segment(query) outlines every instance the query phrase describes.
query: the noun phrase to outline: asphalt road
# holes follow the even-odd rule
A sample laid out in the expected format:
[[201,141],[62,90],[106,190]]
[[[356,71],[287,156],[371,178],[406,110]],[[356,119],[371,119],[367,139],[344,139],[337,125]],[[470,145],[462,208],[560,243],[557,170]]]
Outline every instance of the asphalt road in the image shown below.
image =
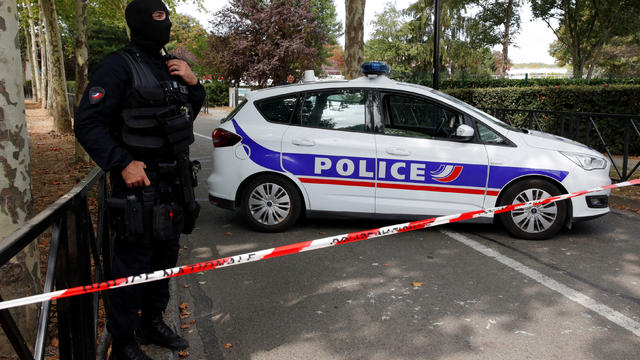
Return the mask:
[[[177,282],[179,301],[189,303],[190,316],[180,321],[191,326],[181,331],[191,343],[189,359],[614,359],[637,359],[640,355],[640,224],[640,214],[614,211],[607,216],[580,224],[549,241],[535,242],[512,239],[497,225],[454,224],[216,270],[179,278]],[[390,222],[317,220],[303,220],[288,232],[276,234],[257,233],[245,226],[237,213],[217,208],[207,202],[206,179],[211,170],[211,130],[218,125],[214,117],[201,117],[196,123],[198,136],[191,153],[204,164],[197,196],[201,201],[202,210],[196,231],[192,235],[183,237],[180,264],[188,264],[338,234],[390,225]]]

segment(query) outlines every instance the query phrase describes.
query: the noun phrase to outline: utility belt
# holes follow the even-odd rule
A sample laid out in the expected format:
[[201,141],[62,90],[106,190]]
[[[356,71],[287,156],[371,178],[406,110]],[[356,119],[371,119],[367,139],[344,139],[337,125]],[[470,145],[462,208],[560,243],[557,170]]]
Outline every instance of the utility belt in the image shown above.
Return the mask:
[[193,230],[201,207],[195,200],[194,189],[197,184],[196,174],[201,169],[198,161],[190,161],[186,154],[182,158],[170,163],[157,163],[146,171],[152,185],[147,187],[127,189],[114,186],[113,196],[106,200],[112,231],[116,233],[119,238],[129,241],[148,245],[156,241],[166,241],[177,238],[181,233],[190,234]]

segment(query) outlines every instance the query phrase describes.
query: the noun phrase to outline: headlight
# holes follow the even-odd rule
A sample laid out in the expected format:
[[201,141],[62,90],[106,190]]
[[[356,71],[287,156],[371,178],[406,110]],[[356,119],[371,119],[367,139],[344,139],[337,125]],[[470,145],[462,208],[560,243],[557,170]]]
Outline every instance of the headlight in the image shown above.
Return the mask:
[[582,168],[586,170],[605,169],[607,165],[607,161],[605,158],[579,153],[566,152],[560,151],[560,153]]

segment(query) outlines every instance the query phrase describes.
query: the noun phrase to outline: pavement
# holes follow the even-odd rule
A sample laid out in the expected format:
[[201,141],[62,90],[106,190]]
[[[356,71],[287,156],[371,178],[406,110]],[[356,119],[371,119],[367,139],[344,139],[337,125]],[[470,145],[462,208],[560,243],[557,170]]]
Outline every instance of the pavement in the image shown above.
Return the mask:
[[[419,250],[410,252],[376,241],[335,250],[330,259],[314,251],[301,260],[295,257],[199,274],[170,279],[171,299],[165,315],[166,323],[190,341],[189,357],[152,345],[143,348],[151,358],[163,360],[194,359],[287,359],[310,358],[324,359],[423,358],[427,353],[439,358],[494,358],[511,354],[511,358],[538,358],[543,354],[568,358],[623,358],[638,350],[636,338],[608,324],[598,316],[549,293],[531,298],[537,292],[545,293],[525,280],[524,288],[504,269],[471,254],[460,256],[464,249],[453,245],[445,230],[444,235],[436,233],[426,243],[419,232],[395,240],[406,246],[418,246]],[[636,232],[638,219],[617,211],[606,220],[590,222],[555,241],[541,243],[513,240],[491,226],[453,228],[458,231],[470,230],[475,240],[498,239],[485,245],[510,244],[505,248],[495,247],[527,264],[535,254],[543,259],[531,266],[623,311],[628,316],[638,320],[633,310],[640,301],[638,292],[621,289],[602,291],[616,277],[601,279],[611,266],[597,260],[619,258],[616,253],[593,258],[590,266],[580,257],[574,265],[569,258],[570,253],[585,251],[583,257],[616,249],[603,243],[603,237],[616,233],[609,241],[619,246],[625,240],[624,256],[633,258],[633,236],[616,232],[615,221],[633,222]],[[182,239],[181,265],[237,254],[331,234],[358,230],[346,222],[304,222],[286,234],[258,234],[243,227],[238,215],[212,206],[207,201],[205,180],[212,165],[208,159],[211,143],[204,139],[227,113],[210,108],[209,114],[200,114],[198,121],[208,125],[198,129],[199,137],[192,152],[204,165],[196,195],[203,209],[198,230]],[[531,326],[527,329],[508,323],[508,331],[489,336],[482,333],[499,328],[501,311]],[[426,287],[436,284],[431,298],[417,298],[418,287],[407,287],[408,279],[428,279]],[[640,200],[613,196],[610,203],[640,209]],[[192,316],[180,320],[178,306],[185,301]],[[393,299],[379,315],[382,294]],[[459,299],[448,297],[460,292],[471,300],[462,306]],[[431,308],[430,318],[415,310],[423,306]],[[357,224],[357,228],[373,228],[380,224]],[[444,281],[457,277],[462,287]],[[628,273],[620,281],[630,282],[635,275]],[[615,341],[619,348],[609,351],[608,344]],[[490,320],[474,318],[485,313]],[[630,159],[630,170],[639,160]],[[372,271],[387,271],[387,277]],[[432,314],[443,313],[445,321]],[[613,159],[621,167],[621,156]],[[597,231],[599,239],[591,239]],[[578,275],[570,275],[572,267]],[[461,306],[467,313],[458,313]],[[589,269],[601,265],[602,269]]]

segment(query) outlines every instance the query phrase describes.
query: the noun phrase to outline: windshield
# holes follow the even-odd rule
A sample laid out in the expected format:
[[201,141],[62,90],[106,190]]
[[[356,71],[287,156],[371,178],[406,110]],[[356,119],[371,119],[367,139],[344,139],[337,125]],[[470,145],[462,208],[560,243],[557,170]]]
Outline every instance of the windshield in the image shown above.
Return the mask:
[[462,108],[463,108],[473,115],[484,120],[488,121],[492,124],[499,126],[508,130],[519,131],[519,129],[504,122],[474,107],[452,96],[442,92],[436,90],[430,89],[431,92],[450,101],[455,104]]

